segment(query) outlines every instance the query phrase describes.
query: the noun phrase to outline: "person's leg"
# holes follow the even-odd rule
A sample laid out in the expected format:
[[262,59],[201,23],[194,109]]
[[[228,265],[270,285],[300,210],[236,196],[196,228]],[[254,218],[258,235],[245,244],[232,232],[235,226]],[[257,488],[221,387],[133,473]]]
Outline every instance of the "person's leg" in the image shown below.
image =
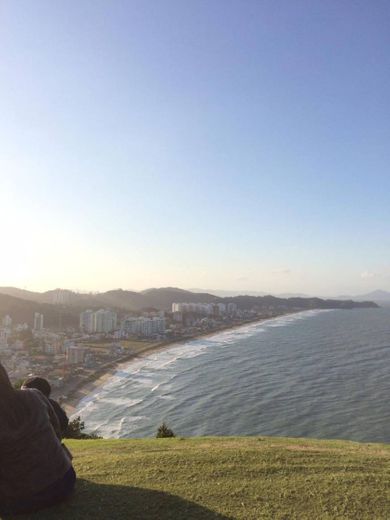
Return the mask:
[[76,479],[76,475],[72,466],[63,477],[42,491],[30,498],[17,500],[17,502],[0,505],[0,515],[11,515],[35,512],[43,508],[58,504],[70,496],[73,491]]

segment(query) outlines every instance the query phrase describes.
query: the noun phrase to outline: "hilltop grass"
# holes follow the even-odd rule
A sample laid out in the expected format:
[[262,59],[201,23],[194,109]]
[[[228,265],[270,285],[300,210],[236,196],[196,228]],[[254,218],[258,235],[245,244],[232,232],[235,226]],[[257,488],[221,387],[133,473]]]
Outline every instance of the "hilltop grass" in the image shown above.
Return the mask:
[[260,437],[234,438],[216,438],[68,441],[68,445],[74,455],[74,462],[79,478],[74,496],[65,504],[19,519],[60,520],[116,519],[149,520],[222,520],[233,519],[252,520],[269,519],[276,520],[390,519],[390,445],[353,443],[353,442]]

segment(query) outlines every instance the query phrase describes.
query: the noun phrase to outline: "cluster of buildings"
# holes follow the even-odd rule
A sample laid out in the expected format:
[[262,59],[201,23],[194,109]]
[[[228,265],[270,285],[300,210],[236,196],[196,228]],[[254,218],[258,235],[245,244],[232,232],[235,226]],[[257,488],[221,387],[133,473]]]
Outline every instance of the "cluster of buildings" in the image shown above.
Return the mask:
[[0,329],[0,348],[5,347],[6,347],[8,343],[8,339],[11,333],[12,327],[12,320],[10,316],[6,315],[2,320],[2,325]]
[[108,333],[112,332],[116,329],[117,325],[117,314],[110,310],[102,309],[95,311],[87,309],[80,314],[80,331],[91,334],[96,333]]
[[[180,340],[211,332],[258,317],[268,317],[278,312],[270,308],[264,309],[238,309],[234,302],[203,303],[184,302],[172,304],[172,312],[151,310],[138,315],[134,313],[118,320],[117,313],[109,309],[87,310],[80,313],[79,320],[80,330],[69,328],[65,330],[52,330],[44,327],[44,315],[38,311],[34,313],[30,324],[14,324],[12,319],[8,314],[0,320],[0,348],[1,360],[13,380],[23,379],[31,374],[40,375],[49,379],[52,385],[65,394],[76,385],[86,380],[103,366],[123,357],[123,355],[139,348],[138,341],[143,342],[174,340]],[[55,293],[57,300],[62,301],[62,293]]]
[[164,335],[166,330],[166,320],[164,316],[160,316],[146,317],[143,316],[139,317],[128,317],[124,319],[121,323],[121,333],[122,337],[132,336],[147,337],[155,336],[160,335]]
[[191,313],[203,316],[209,316],[220,317],[225,316],[234,317],[237,312],[237,305],[233,303],[174,303],[172,305],[172,313],[174,314],[174,318],[179,312],[182,315]]
[[116,313],[110,310],[101,309],[97,311],[86,310],[80,314],[80,331],[86,334],[104,334],[115,333],[115,337],[120,338],[125,338],[130,336],[144,338],[149,338],[153,336],[160,336],[165,334],[166,328],[166,320],[164,316],[164,312],[155,313],[150,315],[136,316],[129,316],[124,318],[119,326]]
[[0,332],[0,349],[8,348],[8,342],[13,332],[19,333],[20,332],[28,329],[28,325],[26,323],[18,324],[13,328],[13,323],[12,319],[9,315],[5,315],[1,321]]
[[[103,364],[119,357],[124,353],[121,345],[115,342],[104,344],[95,349],[83,342],[83,335],[76,332],[52,331],[43,327],[44,319],[41,313],[35,312],[32,317],[31,324],[14,324],[9,314],[0,319],[0,349],[1,361],[13,381],[23,380],[31,374],[40,375],[48,378],[53,387],[61,388],[69,381],[86,376]],[[95,321],[98,331],[106,328],[113,329],[116,325],[116,316],[111,316],[107,313],[96,311]],[[111,326],[107,324],[111,318]]]
[[[215,329],[219,323],[230,321],[236,312],[236,305],[179,303],[172,306],[173,312],[151,310],[140,315],[132,314],[119,319],[116,312],[109,309],[87,309],[80,313],[79,318],[80,329],[54,330],[45,327],[44,314],[34,311],[30,324],[14,324],[9,314],[0,319],[0,352],[2,362],[13,380],[21,380],[32,374],[48,377],[53,387],[66,394],[71,387],[87,379],[101,367],[123,357],[137,347],[133,342],[142,341],[163,341],[190,337],[197,333]],[[178,315],[183,316],[182,320],[176,321]]]
[[[17,334],[25,330],[29,329],[28,323],[18,324],[13,327],[13,322],[12,318],[8,314],[2,318],[1,322],[0,331],[0,349],[5,349],[8,347],[8,343],[13,333]],[[42,313],[35,312],[33,318],[33,331],[35,334],[43,331],[44,318]],[[20,345],[17,341],[15,345]]]

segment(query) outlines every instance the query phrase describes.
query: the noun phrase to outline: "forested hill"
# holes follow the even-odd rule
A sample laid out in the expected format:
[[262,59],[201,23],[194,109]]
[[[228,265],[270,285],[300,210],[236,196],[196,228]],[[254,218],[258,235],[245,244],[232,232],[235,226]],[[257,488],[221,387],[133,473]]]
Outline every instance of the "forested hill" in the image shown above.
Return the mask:
[[293,310],[298,309],[342,309],[365,308],[379,308],[378,304],[372,301],[358,302],[351,300],[344,300],[324,299],[312,297],[308,298],[299,297],[281,298],[269,295],[265,296],[248,296],[245,295],[227,298],[219,298],[218,301],[235,302],[240,308],[247,309],[255,307],[264,308],[284,308]]

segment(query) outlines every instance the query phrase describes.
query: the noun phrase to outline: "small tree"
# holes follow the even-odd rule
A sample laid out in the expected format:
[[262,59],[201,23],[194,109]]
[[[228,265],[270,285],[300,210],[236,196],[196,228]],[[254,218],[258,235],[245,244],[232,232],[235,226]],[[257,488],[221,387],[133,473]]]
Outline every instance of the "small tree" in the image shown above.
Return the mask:
[[76,418],[69,422],[67,429],[64,435],[64,438],[77,439],[97,439],[102,438],[94,434],[88,434],[83,432],[85,425],[80,416],[76,417]]
[[173,431],[169,428],[168,427],[164,421],[161,426],[158,429],[156,436],[156,438],[170,438],[175,437],[175,435]]

